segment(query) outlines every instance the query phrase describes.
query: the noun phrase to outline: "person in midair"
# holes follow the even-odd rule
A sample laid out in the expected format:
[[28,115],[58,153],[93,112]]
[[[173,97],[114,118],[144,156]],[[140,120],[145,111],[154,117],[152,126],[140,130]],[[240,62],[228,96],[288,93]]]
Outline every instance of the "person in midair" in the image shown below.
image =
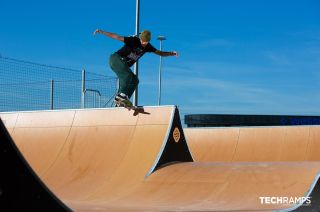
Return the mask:
[[119,79],[119,89],[117,94],[115,97],[115,102],[118,104],[122,104],[126,106],[131,107],[132,103],[130,99],[135,90],[138,85],[139,81],[138,77],[134,74],[130,68],[132,66],[147,52],[151,52],[156,54],[160,56],[178,56],[178,53],[175,51],[167,52],[158,50],[150,43],[151,37],[151,31],[147,30],[142,31],[139,36],[121,36],[115,33],[109,32],[104,31],[100,29],[96,29],[93,34],[101,34],[114,39],[120,41],[124,43],[123,47],[111,55],[109,59],[109,64],[111,68],[115,73]]

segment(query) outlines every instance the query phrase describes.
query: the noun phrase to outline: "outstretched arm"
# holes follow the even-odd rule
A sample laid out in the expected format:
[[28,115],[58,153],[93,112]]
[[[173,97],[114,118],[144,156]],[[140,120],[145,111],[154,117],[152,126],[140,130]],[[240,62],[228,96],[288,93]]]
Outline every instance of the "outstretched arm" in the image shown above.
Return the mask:
[[177,52],[175,51],[170,52],[166,52],[158,50],[157,49],[154,53],[160,56],[177,56],[178,57],[179,56]]
[[97,34],[101,34],[114,39],[124,42],[124,37],[119,35],[115,33],[107,32],[100,29],[98,29],[94,31],[93,35],[95,36]]

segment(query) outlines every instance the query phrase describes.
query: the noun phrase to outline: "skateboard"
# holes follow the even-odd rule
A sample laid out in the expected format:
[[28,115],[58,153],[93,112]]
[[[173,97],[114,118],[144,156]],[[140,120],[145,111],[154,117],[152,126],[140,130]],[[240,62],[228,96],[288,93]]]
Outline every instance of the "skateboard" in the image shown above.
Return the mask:
[[115,107],[123,107],[129,110],[129,111],[133,110],[134,111],[133,115],[135,116],[139,114],[145,114],[149,115],[151,113],[144,111],[144,107],[142,106],[129,106],[124,103],[125,102],[119,101],[114,100],[115,104]]
[[144,108],[141,106],[133,106],[130,104],[131,105],[124,103],[126,102],[120,101],[116,101],[115,99],[115,106],[118,107],[123,107],[129,110],[136,110]]

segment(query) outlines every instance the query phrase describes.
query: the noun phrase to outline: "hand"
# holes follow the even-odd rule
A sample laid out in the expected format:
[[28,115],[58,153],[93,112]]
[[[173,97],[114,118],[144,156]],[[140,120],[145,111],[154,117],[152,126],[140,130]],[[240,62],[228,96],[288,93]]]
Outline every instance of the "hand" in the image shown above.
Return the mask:
[[97,34],[101,34],[102,32],[102,30],[98,29],[96,29],[93,34],[95,36]]

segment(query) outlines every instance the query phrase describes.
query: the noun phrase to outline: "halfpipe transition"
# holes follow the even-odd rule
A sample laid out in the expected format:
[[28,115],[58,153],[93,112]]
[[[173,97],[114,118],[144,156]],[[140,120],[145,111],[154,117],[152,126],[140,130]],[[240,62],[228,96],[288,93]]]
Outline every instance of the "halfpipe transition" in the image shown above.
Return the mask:
[[190,148],[195,160],[199,162],[272,162],[307,161],[320,161],[320,126],[282,126],[280,127],[227,127],[205,128],[188,128],[184,129],[185,134]]
[[[1,125],[1,151],[7,154],[1,154],[1,172],[9,174],[1,175],[0,194],[1,207],[21,207],[25,210],[38,207],[40,199],[48,209],[83,211],[260,211],[282,211],[295,210],[319,211],[316,205],[303,206],[299,204],[288,203],[273,205],[261,203],[259,197],[281,196],[303,197],[312,196],[314,200],[319,200],[319,161],[308,162],[304,161],[294,162],[194,162],[185,139],[180,120],[178,109],[174,106],[163,107],[145,107],[143,111],[129,111],[121,108],[107,109],[71,110],[4,113],[0,115],[7,129]],[[15,141],[12,141],[7,131]],[[20,163],[20,168],[14,164]]]
[[[3,138],[1,144],[11,145],[11,152],[16,154],[16,160],[25,158],[33,169],[29,173],[36,173],[50,189],[55,194],[61,199],[75,201],[102,197],[109,200],[130,191],[130,188],[135,186],[137,182],[143,180],[156,170],[168,164],[185,161],[192,161],[182,130],[178,109],[173,106],[168,107],[149,107],[141,111],[122,109],[71,110],[53,111],[45,111],[10,113],[4,113],[0,115],[15,143],[9,138]],[[2,164],[14,159],[1,158]],[[1,180],[3,185],[7,184],[6,179],[10,181],[10,177]],[[7,189],[2,191],[1,197],[6,197]],[[4,135],[6,130],[2,127]],[[8,151],[4,147],[2,151]],[[21,186],[29,184],[25,182]],[[10,205],[17,207],[15,203]],[[21,156],[18,149],[22,152]]]

